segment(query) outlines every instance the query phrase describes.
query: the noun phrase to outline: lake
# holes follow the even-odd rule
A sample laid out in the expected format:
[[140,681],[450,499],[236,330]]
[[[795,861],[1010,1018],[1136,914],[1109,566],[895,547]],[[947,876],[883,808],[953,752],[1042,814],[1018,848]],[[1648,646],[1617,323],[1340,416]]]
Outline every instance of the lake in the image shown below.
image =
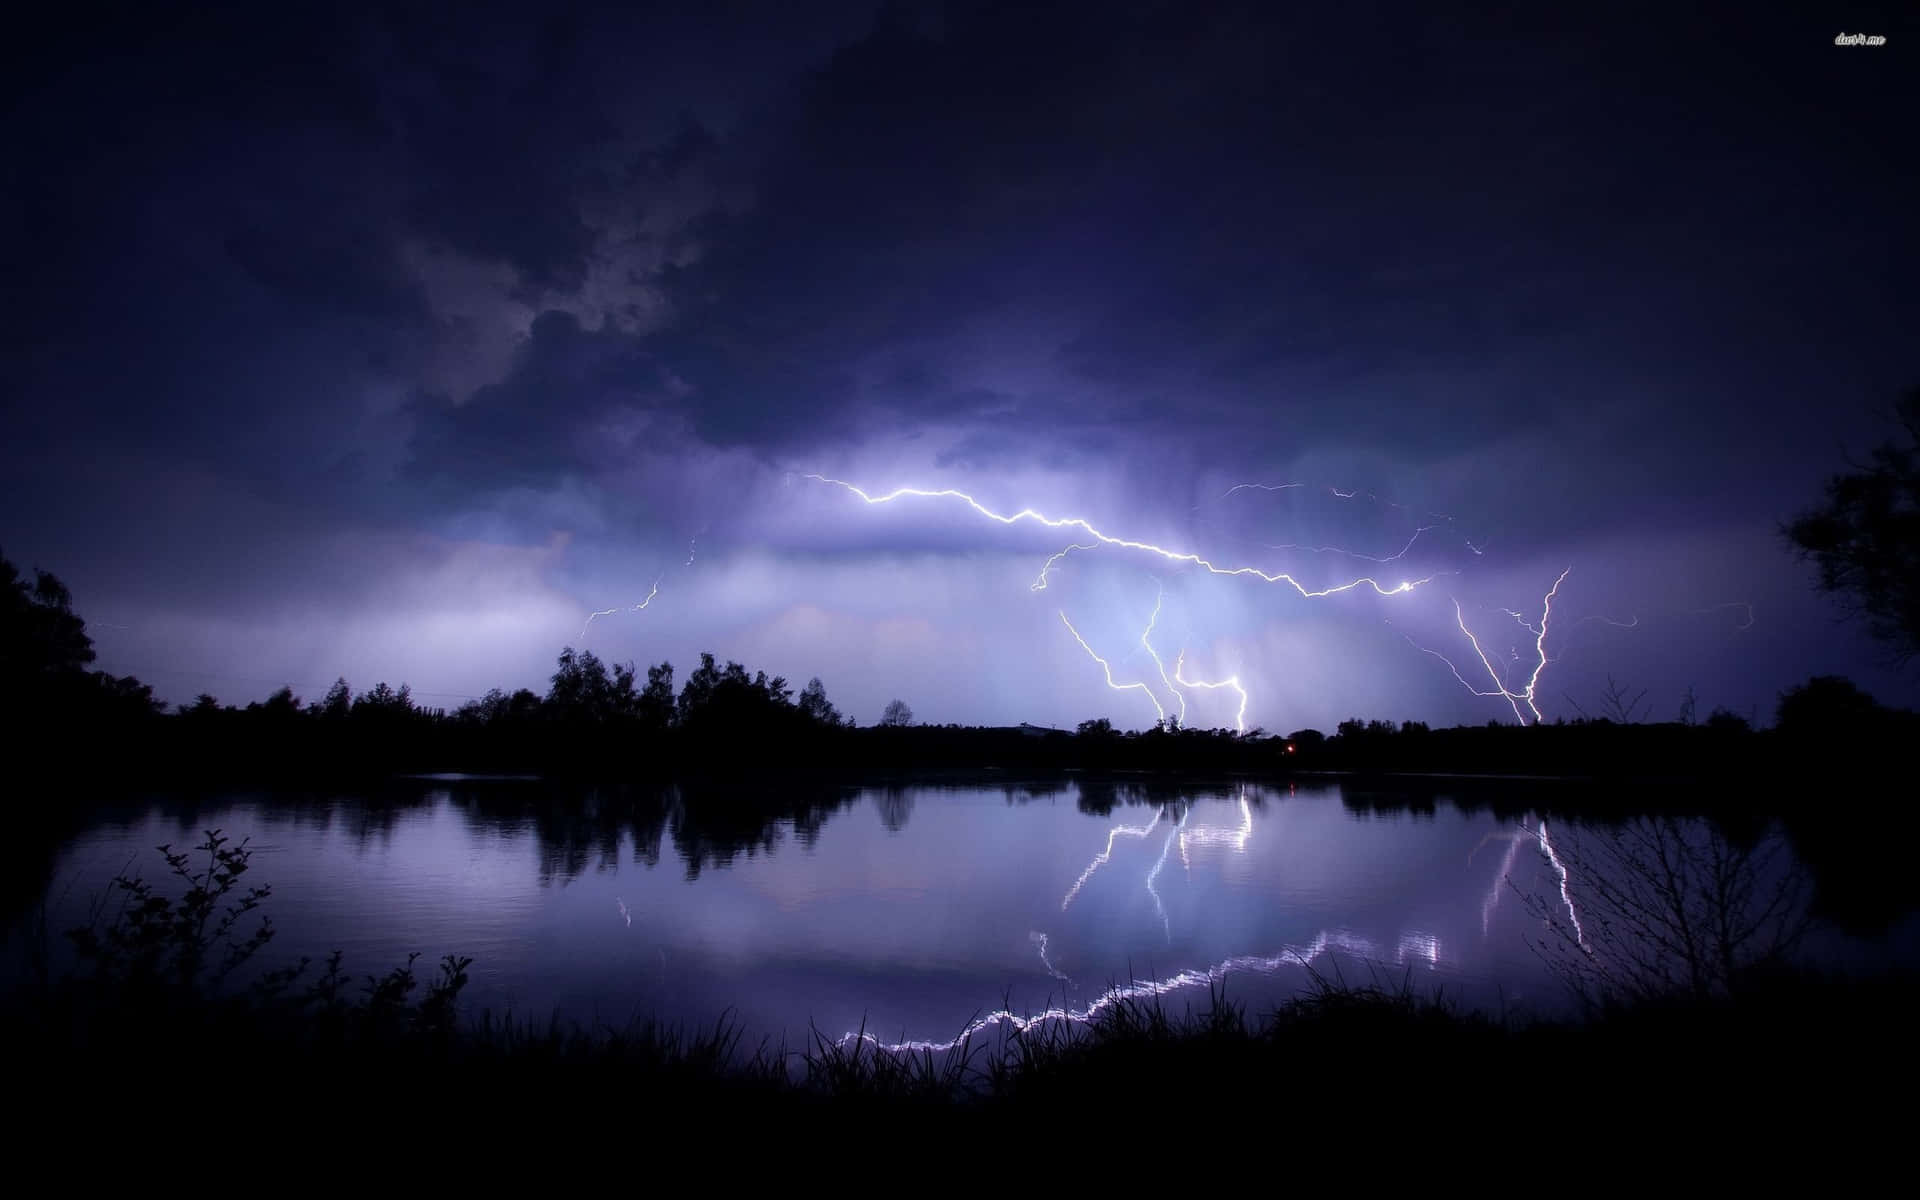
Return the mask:
[[[236,794],[139,804],[98,822],[58,851],[47,872],[49,928],[79,925],[111,879],[132,864],[152,880],[165,869],[153,846],[190,846],[215,827],[254,851],[248,882],[273,886],[264,910],[279,932],[256,961],[263,968],[339,949],[354,976],[382,973],[417,951],[425,968],[449,952],[473,957],[466,1010],[619,1025],[640,1017],[708,1027],[730,1010],[749,1036],[802,1046],[811,1027],[833,1038],[863,1028],[883,1042],[944,1042],[1008,1013],[1076,1019],[1122,995],[1159,997],[1172,1009],[1207,1007],[1212,988],[1258,1012],[1321,976],[1442,990],[1467,1004],[1527,1012],[1561,1011],[1568,995],[1533,948],[1582,925],[1583,886],[1555,845],[1571,834],[1555,819],[1523,818],[1526,785],[1504,784],[1500,816],[1428,797],[1405,806],[1373,785],[1364,800],[1343,783],[1142,785],[1070,778],[1009,780],[981,773],[890,787],[786,784],[581,790],[530,780],[433,778],[398,781],[365,795]],[[1826,950],[1873,959],[1895,951],[1828,936]],[[17,920],[8,961],[20,961]],[[1911,947],[1910,927],[1888,944]]]

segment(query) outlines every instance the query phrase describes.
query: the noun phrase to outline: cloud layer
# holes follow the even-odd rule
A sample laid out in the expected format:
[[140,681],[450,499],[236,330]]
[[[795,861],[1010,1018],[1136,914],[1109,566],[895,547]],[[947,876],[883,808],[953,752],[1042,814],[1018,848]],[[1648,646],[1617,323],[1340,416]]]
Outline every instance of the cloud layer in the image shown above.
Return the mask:
[[[1898,698],[1853,631],[1833,627],[1769,531],[1877,430],[1870,410],[1910,383],[1915,189],[1896,153],[1913,77],[1891,56],[1844,55],[1804,21],[1518,11],[1476,23],[1395,5],[1321,7],[862,5],[721,5],[668,18],[587,7],[365,17],[297,28],[276,17],[145,17],[55,32],[9,73],[7,123],[19,147],[10,194],[4,546],[70,577],[111,665],[239,699],[285,681],[398,676],[445,696],[536,680],[588,612],[662,595],[589,631],[615,656],[687,662],[700,647],[825,679],[867,720],[895,693],[933,720],[1150,720],[1139,692],[1112,694],[1057,614],[1125,658],[1157,594],[1206,668],[1259,682],[1254,720],[1289,728],[1364,711],[1451,721],[1512,714],[1470,694],[1408,640],[1464,652],[1452,600],[1478,629],[1536,611],[1548,584],[1571,564],[1556,692],[1588,695],[1609,669],[1746,710],[1811,669],[1851,671]],[[932,501],[882,512],[803,479],[810,471],[886,488],[959,487],[1009,511],[1030,505],[1152,542],[1330,582],[1348,551],[1392,555],[1433,512],[1453,518],[1416,545],[1435,581],[1413,597],[1311,601],[1128,552],[1079,556],[1044,595],[1027,590],[1042,561],[1071,542]],[[1238,482],[1329,484],[1361,495],[1306,504],[1225,491]]]

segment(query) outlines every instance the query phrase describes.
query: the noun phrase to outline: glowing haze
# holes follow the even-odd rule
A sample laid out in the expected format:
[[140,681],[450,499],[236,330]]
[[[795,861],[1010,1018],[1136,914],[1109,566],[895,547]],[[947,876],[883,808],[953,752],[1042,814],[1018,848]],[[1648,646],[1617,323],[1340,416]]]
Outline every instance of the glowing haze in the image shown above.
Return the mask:
[[1816,672],[1846,672],[1891,701],[1917,698],[1816,595],[1773,531],[1878,431],[1872,410],[1912,383],[1916,182],[1896,161],[1916,76],[1893,18],[1885,54],[1836,52],[1823,18],[1534,9],[1482,26],[1414,4],[1373,9],[854,3],[637,14],[626,7],[477,7],[458,23],[388,14],[288,30],[191,14],[72,24],[10,63],[9,353],[0,550],[68,580],[109,670],[140,674],[171,700],[406,681],[424,701],[453,705],[494,685],[542,687],[561,645],[686,669],[704,649],[804,681],[865,723],[897,695],[924,721],[1325,728],[1348,716],[1527,723],[1594,710],[1610,673],[1674,716],[1683,693],[1765,719],[1779,690]]

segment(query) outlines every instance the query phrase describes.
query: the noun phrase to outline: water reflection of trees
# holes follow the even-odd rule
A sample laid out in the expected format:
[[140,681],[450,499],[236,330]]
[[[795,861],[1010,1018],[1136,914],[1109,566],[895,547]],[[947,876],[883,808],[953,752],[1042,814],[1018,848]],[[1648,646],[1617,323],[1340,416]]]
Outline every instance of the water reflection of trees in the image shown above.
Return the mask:
[[1763,846],[1799,867],[1810,913],[1853,935],[1874,937],[1920,907],[1920,893],[1908,885],[1903,873],[1886,869],[1887,844],[1904,844],[1909,818],[1896,818],[1885,839],[1861,837],[1859,816],[1842,803],[1825,815],[1807,814],[1779,823],[1713,802],[1712,796],[1696,800],[1691,813],[1675,810],[1673,796],[1656,795],[1645,811],[1635,814],[1628,806],[1630,800],[1611,790],[1523,781],[1475,779],[1469,784],[1435,780],[1394,780],[1395,787],[1343,787],[1342,802],[1353,815],[1429,815],[1447,807],[1468,815],[1486,812],[1514,828],[1547,820],[1555,831],[1581,829],[1593,836],[1630,837],[1649,822],[1665,822],[1675,828],[1700,827],[1738,852],[1756,853]]
[[1003,784],[1001,790],[1005,803],[1010,807],[1029,803],[1040,800],[1053,800],[1073,789],[1073,782],[1064,778],[1037,780]]
[[571,787],[545,785],[457,786],[444,793],[476,829],[492,829],[504,835],[531,833],[538,848],[541,883],[566,882],[591,869],[605,871],[619,866],[623,846],[632,845],[633,861],[650,868],[658,865],[668,840],[688,879],[697,879],[703,871],[774,851],[789,835],[803,847],[813,845],[827,819],[859,798],[862,789],[850,785],[803,781],[753,786],[737,782],[689,781],[651,786]]
[[[857,785],[803,780],[748,784],[736,781],[683,781],[676,784],[589,786],[537,780],[396,780],[385,786],[349,794],[322,791],[253,793],[186,792],[144,798],[140,803],[97,810],[88,828],[127,834],[159,818],[180,840],[213,825],[233,826],[236,808],[253,809],[263,841],[279,826],[342,837],[360,852],[389,844],[402,823],[423,818],[444,803],[458,812],[470,833],[505,838],[532,835],[542,883],[566,882],[587,872],[616,869],[626,846],[632,846],[632,861],[650,868],[659,865],[669,839],[688,879],[741,858],[771,853],[788,838],[810,848],[829,817],[854,803],[866,790]],[[79,830],[67,830],[45,850],[46,870],[37,872],[31,894],[22,891],[10,911],[22,911],[43,893],[57,847]],[[902,816],[911,810],[910,799],[901,806]]]
[[873,802],[880,816],[883,825],[889,833],[900,833],[905,828],[914,806],[914,789],[896,784],[874,789],[872,793]]
[[[542,882],[566,882],[586,872],[615,869],[631,845],[631,861],[650,868],[673,856],[689,879],[739,860],[776,852],[786,842],[810,848],[829,819],[859,801],[870,799],[883,826],[897,833],[908,828],[923,792],[981,793],[977,780],[795,778],[689,780],[670,784],[594,786],[535,780],[396,780],[372,790],[249,793],[185,792],[99,811],[93,826],[132,831],[153,821],[156,803],[178,841],[211,825],[231,825],[236,806],[253,806],[268,841],[276,824],[314,830],[347,840],[360,850],[391,843],[400,822],[422,818],[443,802],[458,812],[469,829],[505,838],[532,835]],[[1072,798],[1079,811],[1105,817],[1124,807],[1159,808],[1175,821],[1196,801],[1249,799],[1257,809],[1294,791],[1237,780],[1196,781],[1165,778],[1036,773],[987,783],[1010,806]],[[1326,783],[1354,814],[1429,815],[1444,809],[1491,814],[1515,829],[1544,815],[1557,834],[1573,832],[1579,797],[1533,784],[1395,780],[1393,786]],[[1828,839],[1816,856],[1802,851],[1806,832],[1796,824],[1785,834],[1750,820],[1701,823],[1736,849],[1755,846],[1758,837],[1789,838],[1793,856],[1812,867],[1815,909],[1829,918],[1844,904],[1843,926],[1868,933],[1914,907],[1904,886],[1893,895],[1842,886],[1862,875],[1887,876],[1871,838]],[[7,912],[21,912],[44,892],[57,848],[51,836],[30,888],[16,889]],[[1611,823],[1579,822],[1588,836],[1631,828],[1617,819]]]
[[1811,881],[1778,828],[1765,828],[1740,838],[1707,821],[1644,815],[1604,828],[1558,826],[1550,836],[1545,822],[1534,831],[1560,880],[1556,895],[1529,893],[1525,901],[1546,932],[1533,943],[1550,968],[1584,1001],[1595,1006],[1684,995],[1700,999],[1729,997],[1753,969],[1790,965],[1811,924]]
[[1264,793],[1272,789],[1237,781],[1183,782],[1177,779],[1096,778],[1079,779],[1077,805],[1080,811],[1091,815],[1108,816],[1117,808],[1125,806],[1142,806],[1183,807],[1202,800],[1235,800],[1250,792]]
[[[867,796],[886,828],[897,833],[907,829],[922,793],[946,791],[979,795],[979,780],[846,780],[800,776],[751,780],[738,778],[686,779],[674,783],[593,785],[534,779],[399,779],[349,792],[322,789],[249,792],[187,789],[94,808],[87,827],[128,834],[159,817],[179,842],[215,825],[233,828],[235,809],[250,809],[265,841],[277,826],[342,838],[359,852],[390,845],[403,822],[423,819],[444,803],[459,813],[470,832],[505,838],[532,835],[543,885],[616,868],[629,844],[634,862],[652,869],[660,863],[668,843],[689,880],[740,858],[774,853],[788,839],[804,848],[813,846],[828,819]],[[987,784],[1011,807],[1073,796],[1079,811],[1103,816],[1127,806],[1159,806],[1177,815],[1194,801],[1268,795],[1273,790],[1236,782],[1182,782],[1177,780],[1036,773]],[[76,827],[48,831],[21,886],[5,894],[7,915],[25,911],[45,893],[59,848],[81,830]]]

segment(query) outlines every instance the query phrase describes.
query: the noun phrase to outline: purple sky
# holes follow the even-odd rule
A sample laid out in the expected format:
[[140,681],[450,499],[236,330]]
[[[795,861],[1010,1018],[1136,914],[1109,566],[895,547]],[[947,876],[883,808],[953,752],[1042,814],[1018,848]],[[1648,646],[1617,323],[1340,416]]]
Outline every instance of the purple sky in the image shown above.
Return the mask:
[[[1153,648],[1191,679],[1241,681],[1250,724],[1283,731],[1359,714],[1446,723],[1514,717],[1510,702],[1468,690],[1492,688],[1454,609],[1514,686],[1527,679],[1543,596],[1563,571],[1535,702],[1548,717],[1596,711],[1609,672],[1671,718],[1690,684],[1701,704],[1768,716],[1778,691],[1817,672],[1848,673],[1888,701],[1920,698],[1819,595],[1773,531],[1886,428],[1875,414],[1920,379],[1912,134],[1920,31],[1908,5],[1677,17],[1665,7],[1526,5],[1468,21],[1423,5],[1233,5],[718,4],[664,16],[562,5],[471,7],[298,25],[273,9],[88,17],[7,50],[7,360],[0,550],[68,580],[109,670],[139,674],[170,700],[404,680],[433,704],[544,680],[561,645],[687,669],[702,649],[805,680],[867,723],[896,695],[928,721],[1146,724],[1185,694],[1193,723],[1232,724],[1237,697],[1164,684],[1140,637],[1159,600]],[[868,505],[813,473],[868,490],[959,488],[992,510],[1084,519],[1106,535],[1327,586],[1365,574],[1412,592],[1321,596],[1109,544],[1039,569],[1085,531],[995,523],[950,497]],[[1835,47],[1839,32],[1886,35],[1883,47]],[[1061,616],[1112,666],[1115,691]]]

